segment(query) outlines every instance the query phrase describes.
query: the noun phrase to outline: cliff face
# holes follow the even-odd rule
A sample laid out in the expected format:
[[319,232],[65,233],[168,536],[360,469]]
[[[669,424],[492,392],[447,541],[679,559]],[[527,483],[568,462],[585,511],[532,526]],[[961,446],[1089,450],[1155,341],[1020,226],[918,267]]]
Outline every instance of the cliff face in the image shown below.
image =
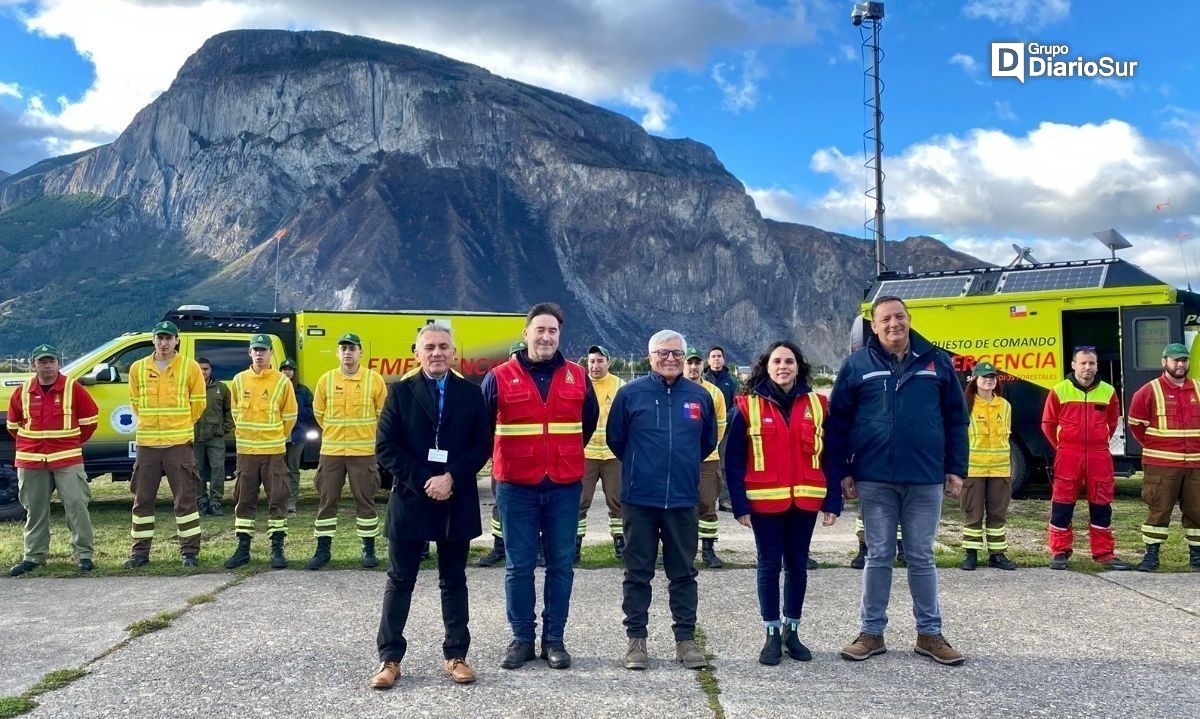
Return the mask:
[[[564,345],[572,353],[598,341],[626,352],[642,353],[649,333],[666,326],[680,330],[695,344],[723,343],[744,363],[758,347],[779,336],[796,336],[817,362],[836,363],[844,353],[847,326],[873,268],[867,243],[813,228],[763,220],[742,187],[706,145],[652,137],[627,118],[557,93],[501,78],[479,68],[416,49],[326,32],[238,31],[214,36],[183,66],[171,88],[139,113],[117,141],[79,155],[48,160],[0,181],[0,353],[19,352],[48,334],[74,350],[104,338],[111,328],[134,329],[181,300],[240,310],[270,308],[278,253],[280,308],[411,308],[522,311],[535,301],[557,300],[568,314]],[[890,265],[931,269],[977,263],[928,238],[895,243]],[[35,272],[48,258],[59,266],[54,274]],[[269,240],[280,228],[286,231],[278,246]]]

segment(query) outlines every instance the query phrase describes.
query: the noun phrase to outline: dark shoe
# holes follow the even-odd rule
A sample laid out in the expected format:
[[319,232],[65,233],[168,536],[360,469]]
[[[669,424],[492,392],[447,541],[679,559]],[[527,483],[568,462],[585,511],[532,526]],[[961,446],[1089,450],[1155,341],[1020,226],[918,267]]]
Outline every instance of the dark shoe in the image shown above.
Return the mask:
[[1011,571],[1017,569],[1017,564],[1006,556],[1001,552],[990,554],[988,561],[988,567]]
[[810,651],[798,638],[798,625],[785,621],[781,627],[781,635],[783,642],[784,648],[789,657],[797,661],[811,661],[812,655]]
[[[297,507],[293,504],[289,504],[287,507],[287,514],[297,514]],[[398,670],[398,662],[397,665]]]
[[733,510],[731,502],[728,500],[723,499],[718,502],[718,510],[724,512],[732,512]]
[[809,571],[817,570],[819,567],[818,561],[810,557],[808,557],[806,565],[806,569]]
[[1113,571],[1127,571],[1133,569],[1133,565],[1115,556],[1113,556],[1108,559],[1098,563],[1107,569]]
[[963,664],[966,658],[948,643],[940,633],[932,635],[919,635],[914,650],[917,654],[929,657],[944,665],[955,666]]
[[614,552],[616,559],[623,561],[623,553],[625,546],[624,535],[618,535],[613,537]]
[[647,669],[649,665],[649,661],[646,638],[629,638],[628,643],[628,648],[624,660],[624,665],[626,669],[635,670],[643,670]]
[[124,569],[136,569],[147,565],[151,561],[146,557],[134,555],[128,558],[122,565]]
[[562,642],[554,643],[542,642],[540,658],[547,661],[550,668],[555,669],[565,669],[570,667],[572,658]]
[[206,502],[198,504],[198,511],[200,515],[210,515],[211,513],[209,504]]
[[370,685],[373,689],[382,690],[392,689],[401,674],[400,662],[382,662],[378,672],[370,679]]
[[965,556],[960,565],[960,569],[968,571],[974,571],[978,565],[978,557],[977,550],[970,549],[965,551]]
[[444,674],[458,684],[470,684],[476,681],[476,673],[463,657],[445,660],[444,667]]
[[1048,565],[1051,570],[1063,570],[1067,569],[1070,555],[1066,553],[1058,553],[1053,556]]
[[[363,568],[378,568],[379,562],[375,552],[375,537],[364,537],[362,540],[362,554],[360,563]],[[427,543],[425,548],[428,549]]]
[[706,668],[708,665],[707,657],[700,650],[694,640],[676,641],[676,660],[685,667],[684,668],[696,670]]
[[189,554],[182,557],[181,566],[186,569],[187,568],[194,568],[198,567],[198,559],[196,555]]
[[314,571],[319,570],[329,562],[331,558],[331,549],[332,537],[323,536],[317,538],[317,546],[313,556],[306,565],[306,569]]
[[702,557],[706,567],[712,569],[723,568],[723,562],[715,552],[715,539],[704,539],[702,542]]
[[233,554],[225,561],[223,566],[227,569],[234,569],[242,566],[248,563],[250,559],[250,549],[251,537],[250,533],[240,532],[237,535],[238,545]]
[[855,569],[863,569],[865,566],[867,551],[867,547],[864,542],[860,541],[857,555],[852,559],[849,566]]
[[11,567],[9,571],[9,576],[16,577],[37,569],[39,565],[33,562],[26,560],[24,560],[19,563]]
[[88,558],[84,558],[79,561],[78,566],[79,571],[86,572],[94,570],[94,564],[92,559]]
[[779,627],[770,626],[766,628],[766,639],[758,657],[758,662],[765,665],[769,665],[773,666],[781,663],[783,651],[780,631]]
[[1141,572],[1152,572],[1157,571],[1160,567],[1160,554],[1161,544],[1147,544],[1144,556],[1137,566],[1137,570]]
[[575,546],[574,550],[573,563],[577,566],[581,561],[581,554],[583,538],[582,536],[576,536],[575,541]]
[[493,547],[490,552],[479,559],[476,565],[482,567],[491,567],[505,562],[505,551],[504,542],[501,537],[494,537],[494,542]]
[[840,655],[843,659],[854,661],[863,661],[873,656],[883,654],[887,651],[883,636],[861,632],[854,642],[846,646],[841,650]]
[[1189,565],[1193,571],[1200,571],[1200,546],[1189,545]]
[[513,670],[521,667],[527,662],[535,659],[534,645],[531,643],[527,643],[514,640],[510,643],[500,664],[501,668]]
[[270,534],[271,543],[270,554],[270,565],[272,569],[282,569],[288,566],[287,560],[284,554],[284,545],[285,533],[281,531],[277,531]]
[[431,554],[431,546],[429,541],[425,541],[422,546],[421,561],[424,561],[430,558]]
[[895,559],[895,565],[899,567],[907,567],[907,561],[902,543],[898,542],[897,545],[897,553]]
[[223,511],[220,503],[218,502],[216,503],[210,504],[209,513],[213,516],[223,516]]

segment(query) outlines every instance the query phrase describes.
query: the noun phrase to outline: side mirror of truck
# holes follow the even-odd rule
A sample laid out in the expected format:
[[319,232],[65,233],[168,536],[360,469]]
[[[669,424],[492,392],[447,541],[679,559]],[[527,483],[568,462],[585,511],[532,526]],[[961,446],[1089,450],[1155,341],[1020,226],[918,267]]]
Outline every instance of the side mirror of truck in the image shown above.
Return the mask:
[[80,378],[80,383],[86,386],[102,383],[115,383],[120,381],[119,374],[115,368],[105,363],[100,363],[89,373]]

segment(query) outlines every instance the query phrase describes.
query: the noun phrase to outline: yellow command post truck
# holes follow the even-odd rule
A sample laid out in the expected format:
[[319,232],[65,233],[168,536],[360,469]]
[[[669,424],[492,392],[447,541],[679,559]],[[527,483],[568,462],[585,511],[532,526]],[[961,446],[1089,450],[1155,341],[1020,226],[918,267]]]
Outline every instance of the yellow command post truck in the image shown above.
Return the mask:
[[[1049,389],[1071,372],[1070,361],[1075,347],[1093,347],[1099,356],[1099,377],[1115,386],[1121,402],[1122,418],[1135,390],[1161,373],[1160,358],[1167,343],[1186,343],[1192,354],[1192,373],[1200,373],[1200,348],[1193,341],[1200,326],[1200,295],[1171,286],[1120,258],[918,273],[883,272],[867,289],[855,332],[869,332],[870,305],[877,297],[896,296],[904,300],[910,311],[913,329],[949,354],[964,384],[976,362],[989,361],[999,372],[1001,393],[1013,406],[1011,447],[1014,495],[1021,492],[1052,465],[1053,450],[1041,432],[1040,419]],[[1125,429],[1124,422],[1109,444],[1119,471],[1130,471],[1140,465],[1141,447]]]
[[[162,319],[172,321],[181,329],[179,350],[185,357],[209,359],[215,379],[228,383],[249,364],[248,345],[253,333],[271,334],[274,343],[273,366],[277,368],[288,357],[297,361],[299,381],[313,390],[321,374],[338,366],[337,338],[347,332],[356,332],[363,340],[363,363],[384,375],[390,384],[416,366],[413,345],[419,327],[436,321],[452,327],[457,350],[456,370],[478,383],[491,368],[507,359],[509,346],[521,338],[525,318],[523,314],[432,311],[302,311],[294,313],[260,313],[214,312],[203,306],[185,306],[165,314]],[[86,386],[100,407],[98,430],[84,448],[85,467],[89,475],[112,474],[114,479],[128,479],[134,463],[137,419],[130,406],[127,374],[133,362],[152,353],[152,335],[144,332],[121,335],[74,359],[62,371]],[[21,518],[24,512],[18,500],[13,438],[5,431],[0,438],[0,520]],[[31,376],[27,373],[0,375],[0,423],[4,422],[10,396]],[[309,428],[301,466],[315,468],[320,449],[320,434],[316,426]],[[227,471],[233,471],[234,442],[229,437]]]

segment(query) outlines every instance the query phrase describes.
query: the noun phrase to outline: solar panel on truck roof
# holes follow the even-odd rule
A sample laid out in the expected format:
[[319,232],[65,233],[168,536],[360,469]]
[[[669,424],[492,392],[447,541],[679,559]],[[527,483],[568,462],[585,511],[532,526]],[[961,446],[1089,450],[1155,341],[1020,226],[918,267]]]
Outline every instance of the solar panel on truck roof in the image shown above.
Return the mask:
[[1001,277],[998,293],[1007,293],[1092,288],[1102,287],[1107,267],[1103,265],[1092,265],[1090,266],[1066,267],[1006,272]]
[[973,280],[973,276],[954,276],[952,277],[938,277],[897,280],[887,280],[879,284],[875,297],[886,296],[895,296],[905,300],[939,298],[964,296]]

